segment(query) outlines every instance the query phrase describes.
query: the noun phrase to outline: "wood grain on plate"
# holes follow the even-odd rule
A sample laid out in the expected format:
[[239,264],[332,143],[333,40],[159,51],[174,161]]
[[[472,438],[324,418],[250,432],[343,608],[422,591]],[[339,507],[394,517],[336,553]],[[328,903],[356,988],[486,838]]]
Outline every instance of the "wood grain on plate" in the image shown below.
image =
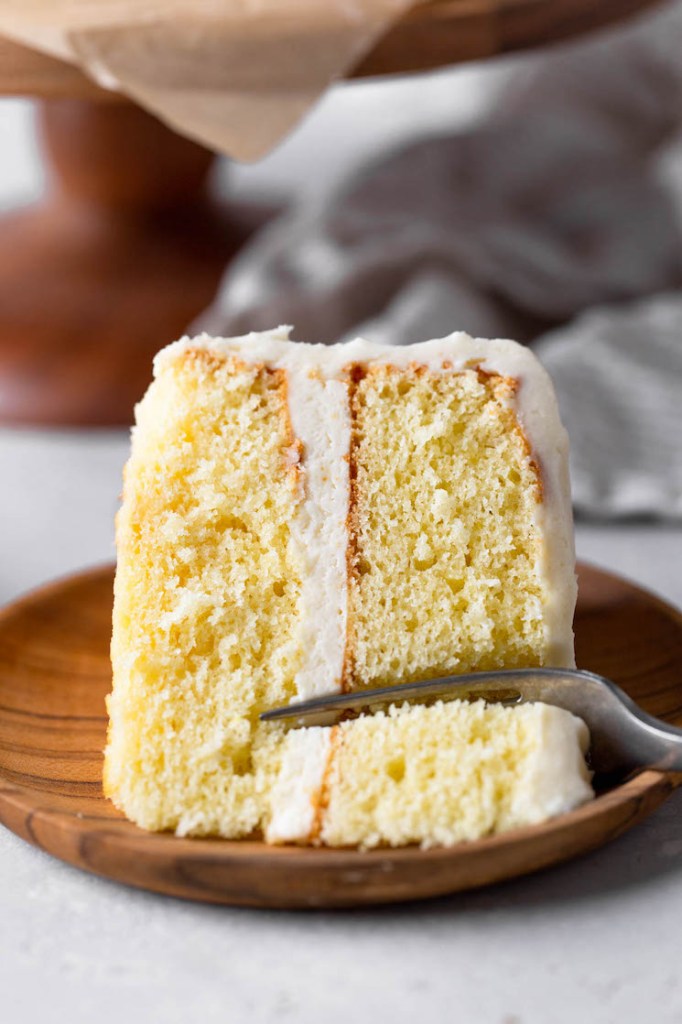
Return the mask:
[[[104,698],[110,687],[109,647],[113,568],[104,567],[51,584],[0,612],[0,821],[28,841],[74,865],[124,883],[180,897],[226,904],[275,907],[351,906],[442,895],[506,879],[556,863],[610,841],[654,810],[681,779],[648,770],[580,809],[545,824],[446,849],[423,851],[415,847],[369,852],[269,847],[259,842],[185,839],[144,832],[125,820],[102,795],[100,777],[106,726]],[[609,676],[626,689],[646,710],[682,727],[682,615],[664,602],[617,577],[582,566],[576,624],[577,664]]]
[[[478,60],[517,50],[535,47],[577,36],[621,20],[659,4],[660,0],[503,0],[422,0],[393,26],[351,73],[354,77],[420,71],[471,60]],[[73,66],[0,37],[0,94],[109,100],[113,93],[100,88]]]

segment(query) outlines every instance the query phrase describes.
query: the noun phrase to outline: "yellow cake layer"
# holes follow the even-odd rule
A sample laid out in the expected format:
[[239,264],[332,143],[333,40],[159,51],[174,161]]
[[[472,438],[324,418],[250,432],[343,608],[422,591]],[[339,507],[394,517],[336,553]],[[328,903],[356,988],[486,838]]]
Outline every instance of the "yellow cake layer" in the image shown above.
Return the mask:
[[546,657],[546,633],[543,621],[544,586],[539,571],[540,532],[535,516],[542,494],[537,471],[512,407],[516,383],[501,376],[468,370],[457,374],[432,374],[419,369],[404,372],[387,365],[362,376],[353,389],[353,449],[352,573],[349,611],[352,653],[347,671],[350,688],[415,680],[427,676],[508,667],[543,665]]
[[583,755],[588,745],[587,728],[579,719],[560,709],[537,703],[513,707],[456,701],[429,706],[392,707],[387,714],[379,713],[336,726],[322,792],[318,840],[329,846],[424,845],[448,845],[535,823],[574,807],[593,796]]
[[258,760],[259,714],[264,709],[294,697],[293,679],[300,657],[298,603],[301,585],[300,568],[290,544],[289,522],[299,499],[293,463],[284,374],[198,353],[166,371],[151,387],[138,410],[131,457],[126,469],[123,505],[117,521],[118,566],[116,579],[112,653],[114,688],[108,704],[111,722],[105,763],[104,790],[137,823],[149,829],[174,829],[181,833],[243,835],[259,826],[261,801],[254,762]]

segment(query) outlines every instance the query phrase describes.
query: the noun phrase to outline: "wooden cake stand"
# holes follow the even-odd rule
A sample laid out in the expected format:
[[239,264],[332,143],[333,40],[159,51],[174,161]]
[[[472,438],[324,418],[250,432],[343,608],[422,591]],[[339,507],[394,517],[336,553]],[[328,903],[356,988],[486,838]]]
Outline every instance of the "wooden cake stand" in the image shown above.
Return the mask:
[[[180,334],[212,298],[226,264],[250,234],[273,210],[219,207],[208,197],[207,182],[215,154],[176,134],[139,108],[98,88],[73,67],[0,38],[0,94],[40,97],[40,134],[55,184],[45,203],[4,217],[0,234],[0,422],[44,424],[125,424],[132,420],[132,407],[149,381],[151,358],[158,348]],[[655,0],[434,0],[419,5],[394,27],[352,73],[357,76],[412,72],[556,42],[602,26],[654,5]]]

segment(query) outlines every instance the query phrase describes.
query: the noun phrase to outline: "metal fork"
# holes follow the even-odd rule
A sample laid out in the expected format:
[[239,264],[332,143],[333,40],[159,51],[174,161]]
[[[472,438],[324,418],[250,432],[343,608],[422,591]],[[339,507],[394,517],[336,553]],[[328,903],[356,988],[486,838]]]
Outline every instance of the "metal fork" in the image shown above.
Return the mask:
[[413,683],[321,697],[270,710],[260,716],[263,721],[284,721],[296,726],[329,725],[357,715],[404,702],[431,703],[437,700],[460,699],[481,699],[495,703],[544,702],[568,710],[585,721],[591,736],[590,761],[595,773],[604,776],[623,776],[646,766],[682,773],[682,729],[668,725],[642,711],[626,693],[610,680],[587,671],[564,669],[521,669],[445,677]]

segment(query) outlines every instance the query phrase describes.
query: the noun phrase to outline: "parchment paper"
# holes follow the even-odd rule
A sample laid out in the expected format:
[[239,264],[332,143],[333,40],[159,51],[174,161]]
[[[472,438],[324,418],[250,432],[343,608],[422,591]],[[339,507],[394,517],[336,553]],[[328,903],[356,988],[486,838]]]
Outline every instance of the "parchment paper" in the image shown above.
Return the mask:
[[178,131],[239,160],[256,160],[275,146],[299,120],[328,85],[356,63],[415,0],[93,0],[0,0],[0,33],[76,65],[104,87],[120,91],[160,117]]

